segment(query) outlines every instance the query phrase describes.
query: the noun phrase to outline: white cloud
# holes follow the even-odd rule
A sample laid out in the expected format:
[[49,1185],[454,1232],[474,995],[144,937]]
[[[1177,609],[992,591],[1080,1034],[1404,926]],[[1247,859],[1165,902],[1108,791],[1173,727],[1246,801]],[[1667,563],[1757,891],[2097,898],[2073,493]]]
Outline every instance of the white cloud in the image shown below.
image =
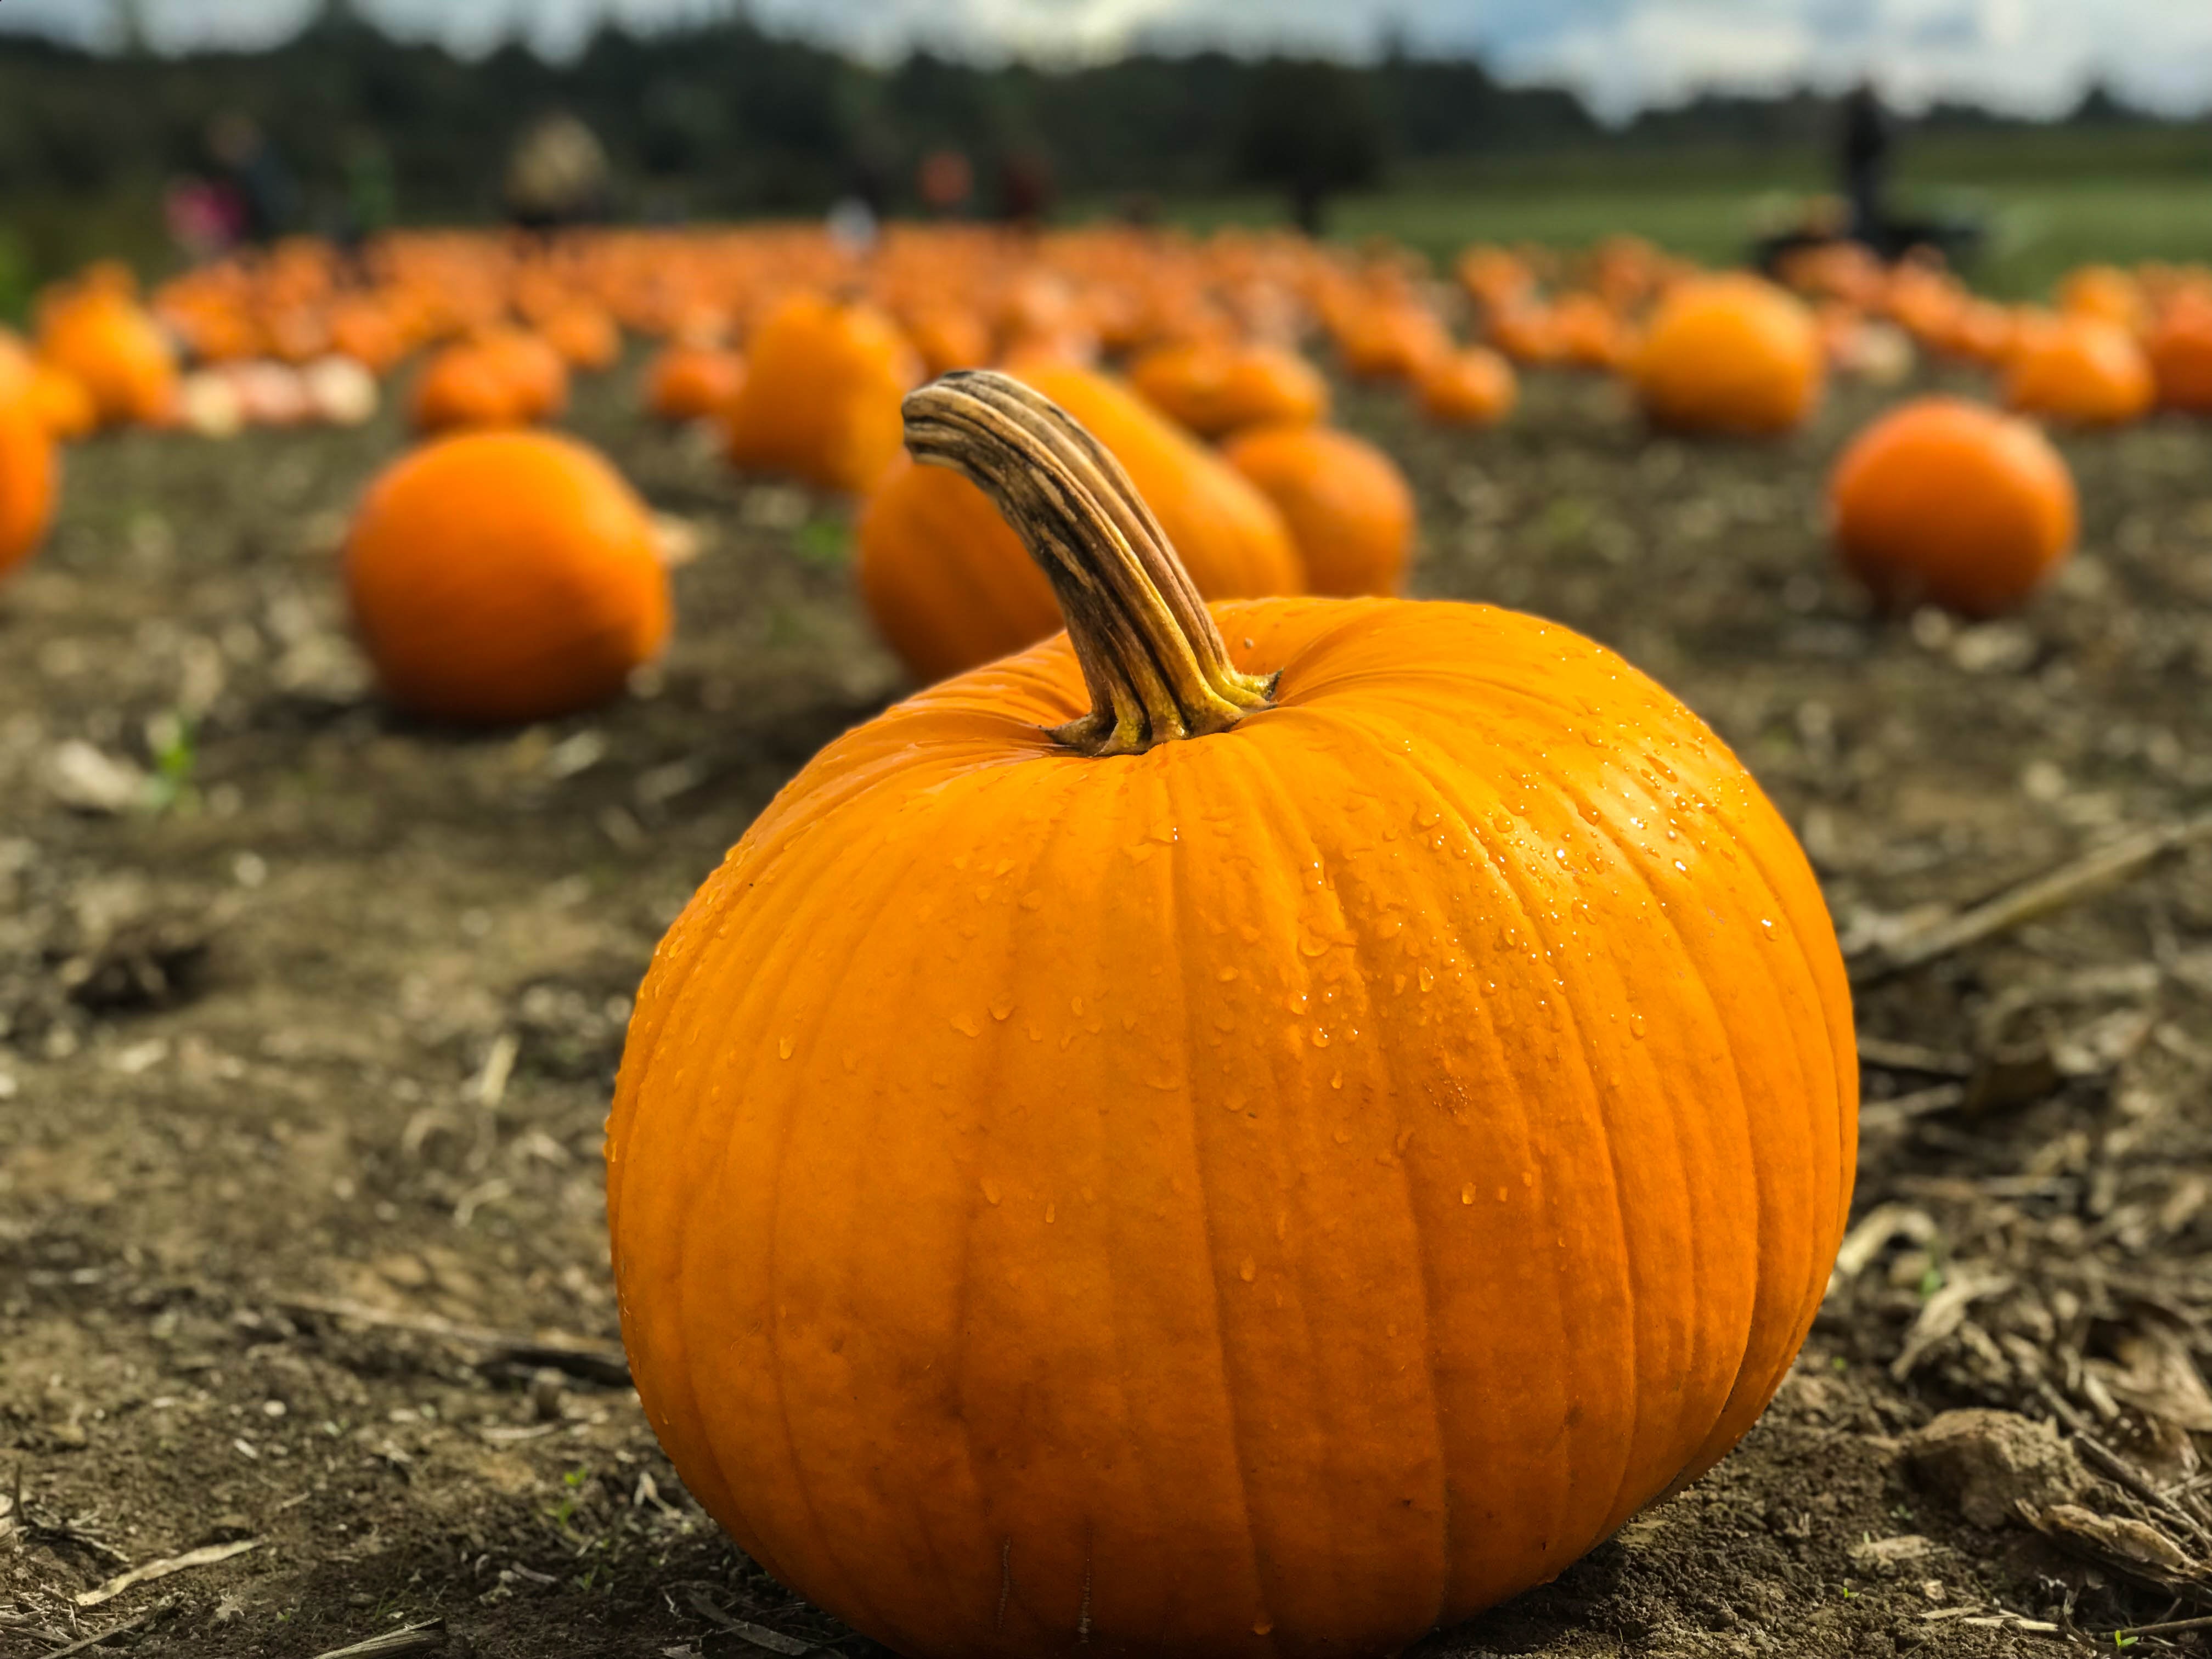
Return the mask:
[[[1802,82],[1833,87],[1871,70],[1905,103],[1963,95],[2031,112],[2061,110],[2097,78],[2160,108],[2190,112],[2212,106],[2212,4],[2204,0],[753,0],[752,12],[768,24],[838,40],[876,58],[892,57],[915,45],[985,55],[1097,58],[1146,42],[1255,47],[1279,44],[1364,56],[1392,31],[1426,50],[1480,52],[1516,77],[1567,80],[1613,113],[1709,87],[1756,88]],[[555,54],[575,50],[603,16],[645,26],[727,13],[738,0],[358,0],[364,10],[402,32],[477,52],[517,33]],[[140,0],[157,44],[252,44],[278,37],[313,12],[318,0]],[[108,38],[118,0],[4,0],[0,29],[40,32],[92,44]]]

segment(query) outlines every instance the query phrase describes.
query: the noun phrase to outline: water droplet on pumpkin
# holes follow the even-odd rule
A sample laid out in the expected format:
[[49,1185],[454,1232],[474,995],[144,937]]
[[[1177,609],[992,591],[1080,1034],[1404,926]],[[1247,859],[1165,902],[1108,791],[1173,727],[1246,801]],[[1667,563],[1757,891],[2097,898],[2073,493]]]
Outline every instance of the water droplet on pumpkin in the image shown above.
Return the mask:
[[1472,1182],[1464,1184],[1461,1194],[1462,1204],[1471,1206],[1475,1200],[1475,1188]]
[[1079,1016],[1084,1012],[1085,1006],[1085,999],[1079,994],[1071,999],[1071,1010],[1073,1014]]
[[995,1206],[1001,1202],[1001,1192],[997,1183],[988,1178],[981,1180],[981,1189],[988,1203]]
[[1256,1277],[1256,1263],[1253,1256],[1248,1255],[1242,1261],[1239,1271],[1241,1279],[1247,1283],[1253,1282]]
[[793,1050],[793,1040],[787,1036],[779,1039],[778,1048],[780,1058],[787,1061],[792,1056]]
[[980,1026],[971,1015],[963,1012],[951,1018],[950,1023],[954,1030],[972,1039],[980,1035]]
[[1645,1018],[1640,1012],[1632,1012],[1629,1017],[1629,1025],[1632,1035],[1640,1041],[1645,1036]]
[[1218,970],[1217,977],[1222,982],[1227,982],[1235,980],[1238,975],[1238,970],[1233,967],[1224,967]]
[[1313,1031],[1311,1040],[1315,1048],[1326,1048],[1331,1040],[1329,1033],[1324,1029],[1316,1027]]
[[1056,1205],[1048,1202],[1045,1214],[1045,1220],[1048,1224],[1053,1224],[1056,1218]]
[[1272,1623],[1264,1619],[1255,1623],[1252,1628],[1255,1635],[1265,1636],[1270,1633],[1273,1628]]
[[990,1006],[990,1012],[994,1020],[1002,1022],[1009,1018],[1014,1006],[1012,999],[1001,999],[993,1002]]

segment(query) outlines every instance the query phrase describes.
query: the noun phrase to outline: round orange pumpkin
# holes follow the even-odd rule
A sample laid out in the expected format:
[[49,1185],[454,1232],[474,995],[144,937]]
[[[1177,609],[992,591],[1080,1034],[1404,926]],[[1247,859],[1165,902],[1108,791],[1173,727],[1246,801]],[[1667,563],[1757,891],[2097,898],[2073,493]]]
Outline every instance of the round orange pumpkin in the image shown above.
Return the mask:
[[2063,459],[2033,425],[1961,398],[1929,396],[1887,413],[1857,437],[1838,461],[1830,485],[1836,544],[1847,568],[1892,605],[1929,601],[1972,616],[1991,615],[2021,601],[2066,557],[2075,538],[2078,515],[2075,487]]
[[1412,490],[1400,468],[1385,453],[1362,439],[1332,428],[1310,425],[1267,427],[1243,433],[1224,447],[1224,457],[1281,511],[1304,566],[1306,592],[1337,596],[1393,593],[1399,589],[1410,558],[1417,513]]
[[57,364],[40,360],[30,368],[27,395],[33,409],[55,440],[66,443],[77,441],[89,436],[99,426],[99,411],[89,393],[77,379]]
[[73,377],[90,397],[101,422],[158,424],[169,419],[175,409],[178,374],[173,351],[160,325],[125,291],[97,285],[65,295],[45,310],[38,338],[39,353]]
[[[857,531],[861,593],[882,634],[919,680],[931,681],[1020,649],[1054,631],[1060,620],[1045,579],[985,494],[954,472],[919,468],[902,458],[869,495]],[[1238,472],[1109,377],[1066,363],[1031,361],[1018,370],[1023,380],[1076,415],[1134,477],[1201,593],[1211,599],[1304,592],[1304,572],[1287,526],[1273,503]]]
[[434,441],[396,462],[371,488],[351,528],[345,555],[345,577],[356,626],[386,693],[401,707],[428,717],[477,724],[512,724],[556,716],[601,702],[621,690],[631,672],[659,652],[671,622],[667,580],[649,513],[617,471],[595,452],[566,437],[527,430],[469,433]]
[[1494,425],[1510,414],[1518,399],[1518,382],[1511,364],[1498,353],[1480,346],[1459,350],[1435,363],[1422,377],[1418,388],[1420,407],[1431,419],[1445,424],[1479,427]]
[[2144,347],[2153,371],[2158,403],[2163,407],[2196,415],[2212,414],[2212,301],[2192,297],[2179,301],[2165,311],[2151,331]]
[[58,491],[59,465],[53,438],[27,392],[20,386],[12,393],[0,390],[0,577],[28,559],[43,540],[50,526]]
[[921,375],[921,363],[891,321],[873,307],[804,293],[787,300],[763,321],[748,344],[746,376],[726,414],[727,453],[732,464],[744,469],[787,474],[828,490],[861,493],[879,478],[900,453],[899,398]]
[[2151,364],[2130,332],[2120,325],[2094,316],[2075,313],[2045,321],[2024,331],[2011,353],[2005,379],[2005,401],[2015,410],[2079,426],[2118,426],[2137,420],[2149,410],[2157,392]]
[[1817,324],[1808,308],[1793,295],[1755,276],[1735,273],[1688,278],[1671,289],[1654,313],[1632,366],[1636,386],[1648,416],[1659,426],[1684,431],[1763,435],[1787,431],[1805,420],[1820,396],[1823,381],[1823,351]]
[[475,341],[463,341],[438,349],[422,367],[413,390],[410,409],[413,425],[428,434],[453,430],[525,425],[530,422],[521,397],[497,357]]
[[647,372],[645,397],[648,410],[656,419],[671,422],[682,422],[715,417],[729,406],[743,386],[745,367],[741,354],[715,344],[678,343],[665,347],[654,359]]
[[1259,425],[1308,424],[1326,418],[1329,405],[1328,388],[1322,374],[1294,350],[1230,341],[1203,340],[1164,345],[1143,355],[1130,367],[1130,382],[1140,394],[1173,419],[1200,435],[1212,438]]
[[611,316],[596,306],[572,303],[550,312],[538,331],[569,369],[597,374],[612,368],[621,357],[623,347],[621,331]]
[[1726,1454],[1778,1387],[1820,1304],[1852,1187],[1857,1089],[1849,994],[1820,890],[1787,827],[1745,769],[1686,708],[1611,652],[1541,620],[1474,605],[1377,599],[1200,604],[1127,483],[1093,445],[1002,383],[958,375],[908,402],[915,450],[983,478],[1053,570],[1072,635],[919,696],[828,745],[757,821],[662,940],[633,1015],[607,1139],[609,1220],[624,1340],[645,1412],[689,1488],[751,1557],[805,1596],[913,1659],[1024,1659],[1039,1654],[1381,1656],[1542,1581]]

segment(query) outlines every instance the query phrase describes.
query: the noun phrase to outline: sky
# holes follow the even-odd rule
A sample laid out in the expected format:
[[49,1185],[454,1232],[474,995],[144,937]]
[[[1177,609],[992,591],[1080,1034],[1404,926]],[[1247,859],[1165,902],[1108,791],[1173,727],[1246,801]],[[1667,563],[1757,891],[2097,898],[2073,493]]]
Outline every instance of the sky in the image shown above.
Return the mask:
[[[1510,78],[1565,82],[1613,118],[1711,87],[1759,88],[1799,82],[1835,87],[1871,72],[1894,100],[1910,107],[1943,95],[1969,97],[2023,113],[2057,112],[2100,79],[2148,106],[2182,114],[2212,108],[2212,0],[750,0],[752,15],[767,25],[825,39],[878,58],[891,58],[916,43],[981,57],[1097,58],[1136,46],[1261,47],[1289,45],[1350,56],[1370,55],[1394,35],[1418,52],[1480,54]],[[574,49],[604,17],[647,28],[727,12],[740,0],[355,0],[359,9],[398,33],[479,52],[518,32],[555,56]],[[207,43],[251,45],[282,39],[316,9],[317,0],[138,0],[155,42],[167,50]],[[118,0],[0,0],[0,31],[37,31],[94,44],[111,37]]]

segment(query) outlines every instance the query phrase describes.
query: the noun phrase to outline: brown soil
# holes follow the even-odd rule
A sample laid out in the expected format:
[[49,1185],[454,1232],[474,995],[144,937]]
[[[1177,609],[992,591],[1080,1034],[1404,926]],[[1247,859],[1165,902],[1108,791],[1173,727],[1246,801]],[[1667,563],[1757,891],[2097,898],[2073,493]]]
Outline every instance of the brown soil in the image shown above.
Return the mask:
[[[621,704],[557,726],[490,738],[410,725],[378,704],[345,638],[331,574],[344,511],[398,433],[264,435],[228,446],[131,436],[76,453],[57,538],[0,598],[0,1655],[45,1654],[118,1626],[102,1653],[309,1656],[395,1628],[442,1619],[441,1653],[493,1658],[762,1652],[731,1620],[863,1650],[738,1556],[687,1498],[603,1350],[617,1335],[604,1253],[599,1139],[630,993],[674,909],[805,757],[901,687],[852,598],[844,508],[728,477],[697,443],[636,422],[626,380],[591,392],[574,422],[704,539],[678,579],[681,635],[665,669]],[[1869,1118],[1856,1214],[1874,1217],[1778,1403],[1734,1457],[1549,1587],[1429,1644],[1433,1655],[2015,1654],[2212,1610],[2199,1448],[2212,1408],[2196,1368],[2212,1340],[2212,847],[2199,843],[2100,896],[1862,993]],[[1818,480],[1871,397],[1840,395],[1810,434],[1775,447],[1650,441],[1607,386],[1555,379],[1500,435],[1451,438],[1418,429],[1391,398],[1355,397],[1349,416],[1407,458],[1425,509],[1419,590],[1538,610],[1608,641],[1686,696],[1748,759],[1804,836],[1848,944],[1866,945],[1918,907],[1967,904],[2126,831],[2173,823],[2212,805],[2212,431],[2168,424],[2070,442],[2087,507],[2087,554],[2021,618],[1979,627],[1877,617],[1829,568],[1819,527]],[[1978,1525],[1911,1472],[1907,1438],[1940,1409],[1972,1404],[2067,1418],[2110,1453],[2056,1541],[1988,1504]],[[133,1566],[254,1540],[255,1547],[80,1607],[74,1598]],[[2204,1650],[2180,1632],[2141,1645]]]

